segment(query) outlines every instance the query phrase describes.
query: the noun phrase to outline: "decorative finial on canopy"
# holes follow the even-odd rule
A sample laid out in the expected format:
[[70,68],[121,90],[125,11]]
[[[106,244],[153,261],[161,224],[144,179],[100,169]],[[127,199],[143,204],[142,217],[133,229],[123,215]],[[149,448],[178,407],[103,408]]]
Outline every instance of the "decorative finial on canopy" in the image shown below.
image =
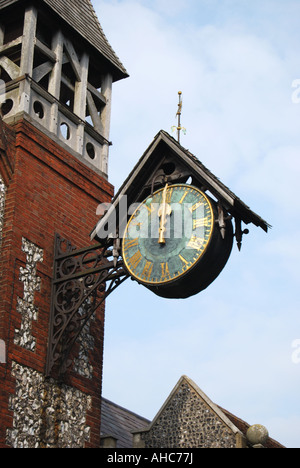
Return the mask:
[[181,122],[182,106],[183,105],[182,98],[182,93],[180,90],[178,93],[179,97],[178,110],[176,114],[177,119],[178,117],[178,122],[177,127],[175,126],[172,127],[172,131],[173,131],[177,130],[178,138],[178,143],[180,143],[180,135],[182,130],[184,134],[186,134],[186,130],[185,128],[181,126]]

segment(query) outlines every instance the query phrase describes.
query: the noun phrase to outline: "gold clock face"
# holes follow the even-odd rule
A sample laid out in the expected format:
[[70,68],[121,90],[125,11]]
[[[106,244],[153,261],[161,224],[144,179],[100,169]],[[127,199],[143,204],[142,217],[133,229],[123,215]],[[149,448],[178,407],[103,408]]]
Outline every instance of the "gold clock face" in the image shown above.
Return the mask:
[[129,221],[124,235],[122,247],[122,254],[125,265],[130,275],[140,283],[151,286],[158,286],[175,281],[182,276],[187,274],[200,260],[209,246],[215,224],[213,209],[210,201],[205,194],[195,187],[182,184],[167,186],[156,192],[142,203],[135,211]]

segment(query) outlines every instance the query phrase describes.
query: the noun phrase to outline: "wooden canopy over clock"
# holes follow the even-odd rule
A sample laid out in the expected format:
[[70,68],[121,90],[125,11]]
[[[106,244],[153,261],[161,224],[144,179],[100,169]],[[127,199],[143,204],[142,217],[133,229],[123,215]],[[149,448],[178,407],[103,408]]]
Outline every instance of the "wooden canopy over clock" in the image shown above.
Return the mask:
[[[111,205],[91,234],[92,239],[96,239],[101,243],[114,238],[127,271],[131,277],[158,295],[169,298],[186,298],[198,293],[210,285],[222,271],[230,255],[234,237],[240,250],[243,234],[247,234],[249,230],[243,230],[242,223],[247,225],[251,223],[267,232],[269,227],[268,223],[255,213],[231,191],[194,156],[165,131],[160,131],[141,158],[116,195]],[[177,233],[183,217],[190,225],[190,231]],[[164,238],[163,233],[168,229],[168,238]],[[136,207],[133,213],[128,207]]]
[[130,277],[156,294],[166,298],[187,298],[207,288],[219,275],[229,259],[235,237],[239,249],[241,248],[243,235],[249,232],[242,226],[252,224],[267,232],[270,226],[231,191],[196,158],[165,131],[160,131],[131,172],[91,233],[92,245],[79,250],[68,241],[57,234],[54,251],[54,273],[52,283],[52,296],[49,338],[46,372],[48,376],[63,375],[66,371],[71,350],[86,323],[109,295],[121,284]]
[[[162,130],[155,136],[153,141],[138,162],[123,184],[113,199],[111,208],[99,222],[91,233],[91,239],[104,240],[99,238],[99,233],[108,221],[113,210],[119,211],[120,201],[123,195],[127,195],[128,205],[138,202],[142,202],[153,189],[164,187],[166,178],[170,184],[181,183],[185,183],[192,177],[192,185],[199,187],[205,192],[209,192],[231,216],[235,219],[238,224],[242,222],[248,225],[251,223],[267,232],[271,226],[251,209],[202,164],[197,157],[184,148],[172,137],[166,132]],[[124,220],[120,217],[119,224]]]

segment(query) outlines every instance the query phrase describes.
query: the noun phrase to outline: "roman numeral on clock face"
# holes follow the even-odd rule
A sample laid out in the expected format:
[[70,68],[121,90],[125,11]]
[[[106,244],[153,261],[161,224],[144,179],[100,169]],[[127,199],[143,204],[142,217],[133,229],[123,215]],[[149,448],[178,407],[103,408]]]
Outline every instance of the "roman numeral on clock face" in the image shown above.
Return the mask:
[[193,220],[193,230],[194,230],[201,227],[206,227],[210,226],[211,220],[211,218],[207,217],[199,219],[197,219]]
[[141,261],[143,257],[140,251],[137,251],[129,260],[128,258],[128,263],[129,267],[133,270],[137,270],[136,269]]
[[148,261],[147,261],[145,266],[141,275],[142,278],[148,281],[152,280],[151,279],[152,272],[154,264],[152,262]]
[[130,250],[130,249],[138,246],[138,243],[139,239],[137,238],[135,239],[130,240],[128,239],[124,239],[124,250],[126,251]]
[[164,281],[165,281],[170,278],[170,274],[169,267],[168,263],[161,263],[161,280]]

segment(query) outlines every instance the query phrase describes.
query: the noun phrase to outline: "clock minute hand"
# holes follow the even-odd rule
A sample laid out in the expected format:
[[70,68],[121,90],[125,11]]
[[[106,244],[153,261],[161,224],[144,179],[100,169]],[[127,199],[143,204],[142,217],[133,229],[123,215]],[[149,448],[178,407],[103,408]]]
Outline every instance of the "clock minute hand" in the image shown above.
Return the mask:
[[158,215],[160,219],[159,236],[158,244],[164,245],[166,242],[164,235],[166,228],[167,216],[170,216],[172,212],[171,206],[167,203],[166,202],[168,186],[168,184],[166,184],[166,185],[163,192],[162,203],[158,211]]

